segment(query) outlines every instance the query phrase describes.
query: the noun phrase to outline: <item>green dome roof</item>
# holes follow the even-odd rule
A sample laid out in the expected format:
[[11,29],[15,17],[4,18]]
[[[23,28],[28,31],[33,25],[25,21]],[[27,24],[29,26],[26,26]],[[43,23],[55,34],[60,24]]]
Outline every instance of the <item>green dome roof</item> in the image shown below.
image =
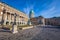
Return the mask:
[[29,18],[35,17],[34,16],[34,11],[32,9],[29,14]]
[[31,9],[30,14],[34,14],[34,11],[32,10]]

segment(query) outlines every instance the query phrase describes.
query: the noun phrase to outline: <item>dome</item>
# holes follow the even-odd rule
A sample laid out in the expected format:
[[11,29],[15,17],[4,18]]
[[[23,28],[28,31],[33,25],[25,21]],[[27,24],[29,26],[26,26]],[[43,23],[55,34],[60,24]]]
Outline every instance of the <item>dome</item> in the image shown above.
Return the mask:
[[32,10],[31,9],[30,14],[34,14],[34,11]]
[[33,18],[34,16],[34,11],[32,9],[29,14],[29,18]]

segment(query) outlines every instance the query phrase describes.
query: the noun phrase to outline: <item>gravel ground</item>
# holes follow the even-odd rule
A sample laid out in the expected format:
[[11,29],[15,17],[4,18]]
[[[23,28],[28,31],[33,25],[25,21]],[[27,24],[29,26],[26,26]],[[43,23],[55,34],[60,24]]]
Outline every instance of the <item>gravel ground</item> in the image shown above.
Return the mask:
[[19,33],[13,34],[12,33],[3,31],[3,33],[0,29],[0,40],[60,40],[60,29],[56,28],[52,28],[46,27],[48,28],[42,27],[34,27],[34,28],[23,30],[19,30]]

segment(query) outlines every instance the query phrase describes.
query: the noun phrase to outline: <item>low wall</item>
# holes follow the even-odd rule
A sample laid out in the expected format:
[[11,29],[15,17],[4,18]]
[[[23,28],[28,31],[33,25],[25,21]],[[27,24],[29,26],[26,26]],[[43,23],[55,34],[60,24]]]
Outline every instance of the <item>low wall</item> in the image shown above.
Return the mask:
[[30,27],[24,27],[18,28],[22,30],[33,28],[33,26],[28,26]]

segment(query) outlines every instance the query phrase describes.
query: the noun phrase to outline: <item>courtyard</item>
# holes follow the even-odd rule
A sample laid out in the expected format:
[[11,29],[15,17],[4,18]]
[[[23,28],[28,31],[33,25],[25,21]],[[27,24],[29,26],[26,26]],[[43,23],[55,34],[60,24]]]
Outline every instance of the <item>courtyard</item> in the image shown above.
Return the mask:
[[2,29],[0,29],[0,40],[60,40],[60,28],[58,28],[51,26],[37,26],[35,27],[30,29],[22,30],[18,30],[19,32],[15,34],[10,33],[12,32],[6,31],[2,31]]

